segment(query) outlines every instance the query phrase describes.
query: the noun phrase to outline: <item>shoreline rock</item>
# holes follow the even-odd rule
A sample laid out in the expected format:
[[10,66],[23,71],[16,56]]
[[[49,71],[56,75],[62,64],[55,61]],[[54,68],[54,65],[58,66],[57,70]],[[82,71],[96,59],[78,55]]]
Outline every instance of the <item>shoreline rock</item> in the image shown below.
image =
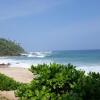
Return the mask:
[[1,63],[0,66],[0,68],[8,68],[11,64],[10,63],[4,64],[6,63]]

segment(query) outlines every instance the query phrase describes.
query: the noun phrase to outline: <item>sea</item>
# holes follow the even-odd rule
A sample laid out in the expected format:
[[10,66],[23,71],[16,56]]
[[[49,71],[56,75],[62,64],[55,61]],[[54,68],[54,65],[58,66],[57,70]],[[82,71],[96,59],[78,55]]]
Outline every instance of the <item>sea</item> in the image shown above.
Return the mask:
[[4,63],[5,64],[10,63],[10,67],[17,67],[30,68],[32,64],[33,65],[41,64],[45,63],[48,64],[52,63],[67,64],[69,63],[75,65],[77,69],[83,70],[87,72],[93,71],[98,72],[100,72],[100,50],[63,50],[61,51],[51,51],[31,52],[25,54],[21,54],[21,56],[12,56],[0,57],[0,64]]

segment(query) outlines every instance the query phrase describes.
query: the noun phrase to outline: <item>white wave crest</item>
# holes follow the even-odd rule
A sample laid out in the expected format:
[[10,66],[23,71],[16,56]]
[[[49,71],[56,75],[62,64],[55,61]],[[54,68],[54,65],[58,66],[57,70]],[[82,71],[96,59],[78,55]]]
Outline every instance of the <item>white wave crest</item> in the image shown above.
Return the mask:
[[50,51],[48,52],[31,52],[27,54],[22,54],[20,55],[30,57],[39,58],[43,58],[51,55],[52,52]]
[[18,63],[16,61],[12,59],[4,58],[5,59],[0,59],[0,64],[6,64],[11,63],[9,64],[14,63]]

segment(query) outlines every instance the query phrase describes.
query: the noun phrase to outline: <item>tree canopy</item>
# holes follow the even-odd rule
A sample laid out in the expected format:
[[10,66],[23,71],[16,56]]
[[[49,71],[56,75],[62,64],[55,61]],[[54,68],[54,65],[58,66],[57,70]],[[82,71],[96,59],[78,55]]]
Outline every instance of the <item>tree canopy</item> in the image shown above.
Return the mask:
[[24,53],[25,51],[19,44],[13,41],[2,38],[0,38],[0,56],[17,56],[21,54],[19,53]]

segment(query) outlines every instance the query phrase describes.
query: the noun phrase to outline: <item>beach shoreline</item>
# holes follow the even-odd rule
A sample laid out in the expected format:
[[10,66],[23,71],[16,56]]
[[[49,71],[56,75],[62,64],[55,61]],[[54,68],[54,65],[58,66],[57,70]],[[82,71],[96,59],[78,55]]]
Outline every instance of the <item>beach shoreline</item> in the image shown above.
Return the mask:
[[[44,64],[42,63],[32,63],[34,64],[30,63],[11,63],[5,62],[7,63],[0,63],[0,69],[5,68],[6,69],[7,68],[12,70],[13,69],[27,69],[31,68],[32,64],[33,65],[37,66],[39,64]],[[95,65],[79,65],[79,66],[74,64],[72,65],[76,66],[76,69],[84,71],[87,73],[91,72],[95,72],[98,73],[99,72],[100,74],[100,66],[98,65],[93,64]],[[51,63],[47,63],[45,64],[49,64]],[[72,63],[71,62],[71,64],[72,64]]]

